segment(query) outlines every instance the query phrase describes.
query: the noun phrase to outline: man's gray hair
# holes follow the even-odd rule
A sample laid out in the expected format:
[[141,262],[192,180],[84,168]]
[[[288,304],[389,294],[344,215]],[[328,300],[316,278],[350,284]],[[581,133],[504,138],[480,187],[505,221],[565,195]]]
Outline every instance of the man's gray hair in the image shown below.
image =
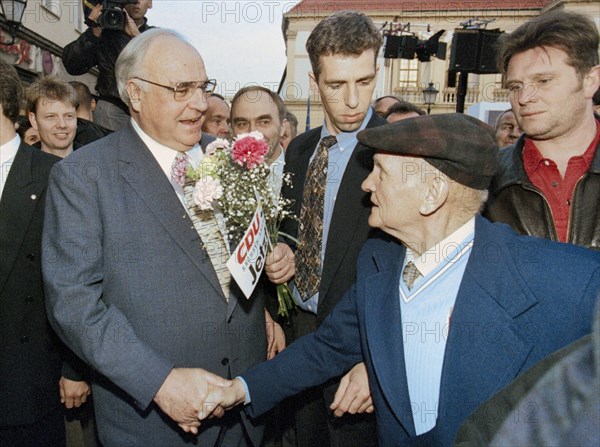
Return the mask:
[[457,182],[449,177],[443,172],[429,163],[425,160],[421,163],[416,164],[416,170],[414,173],[424,179],[430,176],[442,178],[443,180],[452,185],[449,196],[446,204],[453,209],[455,219],[464,222],[482,211],[487,201],[489,194],[487,189],[481,190],[472,188]]
[[162,28],[154,28],[137,36],[130,41],[119,55],[115,67],[115,73],[118,91],[121,98],[130,108],[131,104],[126,89],[127,80],[136,77],[144,78],[146,74],[144,72],[143,61],[150,48],[155,41],[167,37],[172,37],[192,46],[190,42],[181,34],[173,30]]

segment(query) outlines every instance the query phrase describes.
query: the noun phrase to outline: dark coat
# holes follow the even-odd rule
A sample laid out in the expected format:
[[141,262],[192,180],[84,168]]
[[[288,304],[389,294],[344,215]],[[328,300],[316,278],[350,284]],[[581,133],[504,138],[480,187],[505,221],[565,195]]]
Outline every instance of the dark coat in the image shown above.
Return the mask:
[[42,230],[46,189],[48,174],[53,164],[60,159],[21,143],[6,181],[0,205],[0,426],[31,424],[60,407],[59,382],[61,374],[61,361],[60,344],[49,324],[46,315],[45,302],[40,263]]
[[74,145],[78,148],[93,142],[111,133],[111,131],[88,120],[81,118],[77,118],[77,128],[75,137],[74,141]]
[[[63,48],[62,61],[68,73],[75,76],[84,74],[94,67],[98,67],[99,73],[97,79],[96,90],[99,95],[100,99],[106,100],[120,107],[124,112],[128,113],[128,109],[119,96],[115,74],[115,67],[116,61],[121,52],[132,38],[122,30],[103,29],[100,39],[93,35],[92,29],[88,28],[80,37]],[[151,28],[146,21],[139,28],[141,33]]]

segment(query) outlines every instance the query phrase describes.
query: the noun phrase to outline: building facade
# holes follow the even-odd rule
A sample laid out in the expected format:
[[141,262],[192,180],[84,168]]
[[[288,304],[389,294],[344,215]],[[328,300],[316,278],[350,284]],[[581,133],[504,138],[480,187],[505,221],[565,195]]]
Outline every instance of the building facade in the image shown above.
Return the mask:
[[[52,74],[57,75],[66,80],[76,79],[67,73],[62,63],[61,58],[63,47],[76,39],[87,27],[84,23],[83,6],[81,0],[28,0],[20,27],[14,43],[8,45],[2,44],[11,40],[5,26],[6,22],[4,17],[0,16],[0,58],[14,65],[26,85],[38,76]],[[95,74],[91,73],[76,78],[88,84],[94,92]]]
[[[450,72],[451,43],[456,29],[462,29],[470,19],[472,24],[485,24],[487,30],[498,29],[504,32],[510,32],[525,22],[547,10],[561,8],[577,11],[590,16],[600,28],[600,5],[599,1],[507,0],[496,1],[398,0],[375,1],[353,0],[303,0],[283,16],[283,28],[287,54],[286,78],[281,90],[287,106],[298,118],[299,123],[306,123],[308,97],[310,96],[310,119],[312,127],[320,126],[323,119],[323,112],[317,90],[310,86],[308,74],[311,70],[308,54],[305,49],[306,40],[316,24],[325,17],[333,12],[341,10],[356,10],[366,13],[384,34],[404,28],[406,34],[413,34],[420,40],[425,40],[442,30],[446,30],[439,40],[447,45],[445,61],[433,57],[430,62],[421,62],[417,59],[385,59],[383,47],[378,59],[379,68],[374,98],[386,95],[395,95],[425,109],[423,91],[431,82],[438,92],[435,104],[431,105],[431,113],[448,113],[456,110],[458,95],[457,86]],[[497,110],[509,108],[508,93],[502,86],[501,74],[484,74],[480,75],[469,73],[465,101],[465,110],[489,122],[493,121]]]

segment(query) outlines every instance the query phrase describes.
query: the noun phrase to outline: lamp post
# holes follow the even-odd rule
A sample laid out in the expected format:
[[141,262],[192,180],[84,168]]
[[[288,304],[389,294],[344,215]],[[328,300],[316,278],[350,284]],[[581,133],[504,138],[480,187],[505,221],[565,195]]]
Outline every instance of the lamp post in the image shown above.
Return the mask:
[[0,0],[1,11],[5,19],[5,25],[11,37],[11,42],[0,42],[1,45],[10,45],[14,43],[18,31],[20,27],[27,2],[27,0]]
[[435,104],[438,91],[434,86],[434,85],[431,81],[426,89],[425,87],[422,91],[423,95],[423,101],[427,108],[427,114],[429,115],[431,111],[431,106]]

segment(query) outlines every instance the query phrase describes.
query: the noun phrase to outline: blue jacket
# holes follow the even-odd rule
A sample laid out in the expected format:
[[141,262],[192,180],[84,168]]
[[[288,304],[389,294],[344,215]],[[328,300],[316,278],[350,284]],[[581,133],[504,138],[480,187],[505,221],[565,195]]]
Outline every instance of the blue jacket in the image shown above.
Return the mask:
[[505,224],[494,224],[477,216],[474,244],[458,294],[451,320],[442,372],[437,424],[433,430],[416,437],[405,371],[399,291],[400,272],[406,249],[396,241],[368,240],[359,256],[357,282],[316,332],[299,339],[273,360],[253,367],[243,375],[250,391],[251,403],[246,410],[253,416],[258,416],[286,397],[340,375],[360,361],[365,361],[376,412],[380,446],[402,446],[415,445],[442,446],[451,445],[460,426],[477,406],[539,360],[591,331],[591,317],[600,282],[600,254],[582,248],[516,234]]

